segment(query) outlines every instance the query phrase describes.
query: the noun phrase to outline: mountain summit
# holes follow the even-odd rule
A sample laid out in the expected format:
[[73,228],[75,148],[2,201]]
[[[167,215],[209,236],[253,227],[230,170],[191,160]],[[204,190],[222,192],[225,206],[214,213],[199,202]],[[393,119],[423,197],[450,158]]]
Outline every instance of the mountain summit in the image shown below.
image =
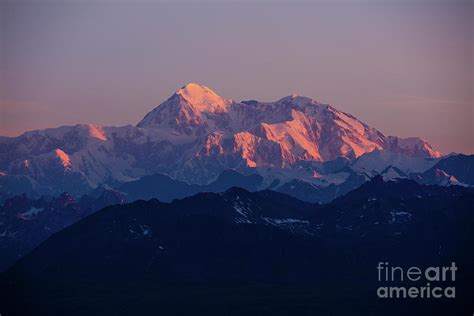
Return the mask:
[[[270,178],[301,178],[301,164],[310,164],[304,168],[306,180],[329,184],[314,167],[314,163],[323,163],[342,158],[351,160],[376,151],[382,151],[420,159],[441,157],[440,153],[420,138],[402,138],[386,135],[349,114],[306,97],[295,95],[288,96],[274,102],[244,101],[239,102],[223,98],[207,87],[194,83],[189,83],[176,91],[172,96],[148,113],[136,126],[110,127],[87,125],[68,126],[29,132],[17,137],[0,139],[0,186],[7,196],[26,188],[38,194],[50,194],[66,188],[74,194],[90,190],[104,183],[123,183],[148,175],[159,173],[190,183],[206,184],[212,181],[225,170],[233,169],[243,173],[265,173]],[[336,182],[344,181],[349,175],[337,176]]]
[[229,101],[225,100],[218,95],[213,91],[207,87],[194,83],[189,83],[178,90],[175,94],[179,95],[192,105],[198,110],[202,112],[211,112],[226,111]]
[[154,109],[145,116],[143,120],[136,125],[143,128],[149,127],[156,128],[164,128],[173,127],[182,133],[189,133],[192,126],[199,126],[203,124],[202,113],[220,113],[228,111],[228,106],[233,101],[223,99],[213,91],[207,87],[194,83],[189,83],[178,90],[167,100]]

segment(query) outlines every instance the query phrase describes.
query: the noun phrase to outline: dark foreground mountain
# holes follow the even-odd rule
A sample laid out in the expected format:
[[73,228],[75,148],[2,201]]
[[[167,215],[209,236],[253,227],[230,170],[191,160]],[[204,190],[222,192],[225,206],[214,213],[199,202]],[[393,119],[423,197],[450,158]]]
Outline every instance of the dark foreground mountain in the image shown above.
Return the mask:
[[107,206],[114,204],[124,203],[127,199],[120,191],[110,190],[102,190],[92,195],[86,195],[79,199],[76,199],[67,193],[63,193],[59,197],[49,198],[43,197],[39,199],[30,199],[25,194],[7,200],[0,208],[0,271],[2,271],[10,266],[21,257],[36,247],[54,233]]
[[[273,191],[251,192],[235,188],[221,194],[203,193],[168,204],[153,200],[108,207],[55,234],[1,276],[2,313],[9,315],[21,314],[50,315],[149,315],[180,315],[187,314],[210,315],[383,315],[445,315],[472,311],[473,305],[471,301],[474,264],[472,252],[474,240],[474,214],[471,209],[474,201],[473,189],[454,186],[448,187],[422,186],[413,181],[383,182],[379,177],[325,206],[309,204]],[[378,261],[406,267],[447,266],[456,261],[456,299],[379,299],[376,294]]]
[[242,187],[250,191],[256,191],[263,178],[255,174],[246,176],[231,170],[226,170],[215,181],[207,185],[192,185],[161,175],[146,176],[138,180],[126,183],[116,190],[109,187],[99,187],[89,195],[85,195],[80,198],[75,198],[68,193],[64,193],[57,197],[42,197],[38,199],[33,199],[24,194],[6,200],[0,208],[0,249],[1,253],[0,260],[0,271],[5,270],[17,260],[37,246],[53,234],[106,206],[139,200],[155,198],[165,202],[170,202],[174,199],[187,197],[202,192],[223,192],[234,186]]

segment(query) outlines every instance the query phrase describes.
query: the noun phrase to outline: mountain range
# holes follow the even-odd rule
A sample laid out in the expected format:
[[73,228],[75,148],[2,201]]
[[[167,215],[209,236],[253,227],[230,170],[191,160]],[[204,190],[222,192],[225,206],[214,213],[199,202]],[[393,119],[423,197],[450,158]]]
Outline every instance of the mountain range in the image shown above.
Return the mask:
[[191,184],[206,185],[216,180],[221,173],[231,169],[245,175],[258,174],[264,178],[259,189],[284,185],[297,180],[319,188],[341,184],[350,178],[352,172],[346,172],[337,167],[338,163],[354,164],[350,171],[370,174],[374,171],[381,172],[392,164],[406,174],[423,172],[429,169],[442,157],[441,153],[419,137],[403,138],[385,135],[349,114],[339,111],[333,107],[302,96],[291,95],[274,102],[246,101],[239,102],[223,98],[205,86],[191,83],[178,90],[168,99],[149,112],[136,126],[111,127],[92,125],[65,126],[27,132],[17,137],[0,137],[0,200],[24,193],[37,198],[43,195],[58,196],[65,191],[74,196],[86,194],[103,185],[118,187],[124,183],[137,180],[145,176],[160,174]]
[[136,126],[106,127],[91,125],[66,126],[28,132],[14,138],[0,137],[0,244],[3,255],[0,259],[0,272],[55,233],[103,207],[110,205],[156,198],[163,202],[169,202],[204,192],[223,192],[233,187],[239,187],[249,191],[272,190],[312,203],[327,203],[357,188],[379,174],[386,180],[411,179],[421,184],[449,186],[474,186],[474,157],[460,154],[444,156],[418,137],[405,139],[385,135],[350,115],[305,97],[292,95],[273,102],[245,101],[239,102],[222,98],[207,87],[192,83],[178,90],[167,100],[148,113]]
[[[28,132],[16,137],[0,137],[0,313],[47,315],[143,314],[268,315],[387,315],[414,314],[445,315],[472,309],[473,255],[474,156],[454,153],[444,156],[425,141],[417,137],[403,138],[386,135],[349,114],[306,97],[291,95],[274,102],[238,101],[223,98],[207,87],[190,82],[152,110],[135,126],[111,127],[81,124]],[[377,263],[383,261],[406,266],[458,265],[457,300],[377,300],[374,291],[380,286],[375,277]]]

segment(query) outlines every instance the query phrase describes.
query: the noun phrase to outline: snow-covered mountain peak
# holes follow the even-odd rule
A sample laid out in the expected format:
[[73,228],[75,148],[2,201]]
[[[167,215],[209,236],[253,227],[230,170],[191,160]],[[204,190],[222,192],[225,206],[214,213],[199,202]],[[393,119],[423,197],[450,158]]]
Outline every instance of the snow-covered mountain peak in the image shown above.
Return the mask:
[[282,98],[275,103],[285,105],[299,106],[297,107],[312,105],[320,105],[318,102],[310,98],[296,94],[293,94]]
[[[145,116],[143,120],[139,122],[137,126],[143,128],[150,127],[164,129],[169,131],[173,129],[173,133],[190,135],[196,132],[200,134],[204,133],[206,129],[207,121],[208,116],[218,115],[227,113],[233,101],[229,99],[224,99],[212,90],[205,86],[194,83],[189,83],[176,91],[170,98],[156,107]],[[195,131],[197,127],[200,131]]]
[[442,153],[434,149],[429,143],[422,139],[418,137],[413,137],[403,138],[392,136],[388,136],[387,139],[388,145],[391,150],[396,152],[400,152],[412,156],[418,156],[424,154],[428,156],[433,158],[437,158],[442,157]]
[[194,83],[189,83],[178,90],[175,94],[180,96],[188,102],[197,110],[201,112],[225,112],[231,100],[226,100],[221,97],[211,89],[205,86]]

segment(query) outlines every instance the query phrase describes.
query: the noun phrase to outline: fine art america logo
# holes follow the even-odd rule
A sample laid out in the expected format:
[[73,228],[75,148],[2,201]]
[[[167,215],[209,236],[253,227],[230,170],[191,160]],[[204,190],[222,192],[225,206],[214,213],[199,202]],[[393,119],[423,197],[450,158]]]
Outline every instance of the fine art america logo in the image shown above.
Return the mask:
[[398,266],[392,266],[387,262],[379,262],[377,267],[378,273],[378,281],[384,284],[377,289],[377,296],[380,298],[445,298],[455,298],[456,294],[453,284],[456,279],[456,274],[457,268],[455,262],[452,262],[450,266],[433,266],[422,268],[415,266],[405,268]]

